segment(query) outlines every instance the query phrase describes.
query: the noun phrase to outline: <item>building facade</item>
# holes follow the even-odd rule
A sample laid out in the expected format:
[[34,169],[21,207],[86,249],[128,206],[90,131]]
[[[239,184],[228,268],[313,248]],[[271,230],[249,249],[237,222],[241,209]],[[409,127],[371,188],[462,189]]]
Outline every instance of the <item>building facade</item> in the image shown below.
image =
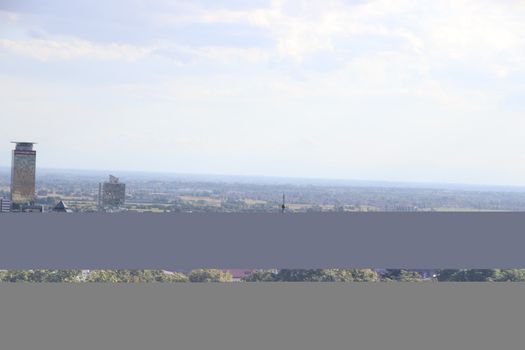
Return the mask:
[[35,186],[36,164],[36,151],[33,149],[34,143],[30,142],[12,142],[16,144],[15,148],[12,152],[11,183],[11,202],[14,207],[22,207],[28,205],[32,205],[35,199]]
[[3,198],[0,198],[0,213],[9,212],[11,211],[11,201],[7,199]]
[[109,181],[105,182],[99,184],[99,188],[98,203],[100,208],[117,208],[123,206],[125,203],[125,183],[121,183],[117,177],[110,175],[109,177]]

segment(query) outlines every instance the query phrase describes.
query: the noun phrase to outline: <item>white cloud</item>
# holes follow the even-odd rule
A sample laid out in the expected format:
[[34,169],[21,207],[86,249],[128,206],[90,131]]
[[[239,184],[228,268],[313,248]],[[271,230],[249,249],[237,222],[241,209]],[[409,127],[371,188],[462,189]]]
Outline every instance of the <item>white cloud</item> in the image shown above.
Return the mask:
[[440,2],[441,6],[433,6],[438,15],[426,18],[423,32],[433,53],[454,59],[470,60],[474,58],[483,62],[496,56],[515,63],[522,60],[525,49],[525,23],[523,19],[523,8],[504,2],[461,0],[459,1],[448,1]]
[[16,13],[7,11],[0,10],[0,20],[5,20],[12,23],[17,21],[19,17],[18,16]]
[[[271,8],[242,11],[220,10],[202,14],[200,20],[207,23],[243,23],[267,30],[275,41],[277,53],[283,57],[292,58],[297,63],[301,63],[306,55],[324,50],[330,50],[335,56],[345,43],[359,36],[365,35],[402,40],[395,48],[381,48],[377,50],[394,50],[424,55],[429,59],[479,59],[481,63],[498,55],[503,55],[509,64],[517,65],[524,61],[525,45],[525,27],[523,2],[502,2],[470,0],[421,1],[407,0],[374,0],[350,5],[338,1],[324,1],[320,3],[308,1],[273,1]],[[501,69],[497,69],[496,74],[501,75]]]
[[118,43],[100,44],[74,38],[76,39],[34,39],[18,40],[0,39],[0,48],[15,54],[43,61],[60,60],[122,61],[133,62],[155,55],[172,59],[177,62],[183,64],[192,63],[198,61],[226,64],[245,63],[257,63],[270,60],[270,54],[266,50],[258,48],[245,48],[210,46],[196,47],[174,45],[168,42],[147,46],[138,46]]
[[[117,146],[121,167],[145,167],[149,164],[160,170],[235,172],[239,170],[264,173],[388,179],[452,181],[463,180],[497,182],[509,173],[515,183],[523,183],[524,167],[515,165],[525,141],[520,135],[523,129],[523,76],[525,61],[524,1],[452,0],[435,1],[398,0],[346,1],[328,0],[324,1],[274,1],[270,7],[246,10],[204,8],[191,4],[191,11],[161,11],[141,14],[144,36],[130,38],[137,31],[134,20],[132,28],[103,19],[99,20],[114,36],[82,32],[58,33],[52,18],[33,25],[23,14],[0,43],[0,61],[8,57],[6,67],[16,67],[0,85],[5,97],[5,114],[29,118],[36,123],[31,135],[46,135],[42,147],[53,143],[58,125],[67,142],[80,138],[86,143],[76,148],[95,166],[109,148]],[[65,67],[23,60],[18,67],[9,54],[30,57],[40,61],[65,60],[81,62]],[[11,123],[1,136],[6,138],[27,132],[22,124]],[[136,62],[113,73],[113,65],[96,63],[107,60]],[[83,67],[89,66],[101,74],[85,81]],[[46,33],[45,39],[30,38],[27,31],[34,28]],[[26,67],[32,79],[16,85]],[[54,159],[55,165],[63,162],[59,148]],[[72,115],[86,127],[68,122]],[[158,155],[151,155],[150,148],[158,148]],[[100,132],[100,123],[110,125]],[[70,157],[82,165],[83,159]]]
[[[246,11],[236,11],[222,10],[205,13],[200,18],[203,22],[210,23],[224,22],[229,23],[246,23],[250,25],[268,30],[276,42],[277,53],[283,57],[291,58],[297,62],[302,62],[304,55],[323,50],[332,50],[337,49],[338,40],[351,38],[352,36],[368,34],[387,37],[397,37],[406,41],[415,48],[421,47],[421,42],[417,36],[403,28],[391,28],[381,24],[378,20],[390,15],[400,13],[411,1],[375,1],[361,5],[345,6],[341,1],[326,1],[321,3],[294,1],[289,2],[281,1],[274,1],[269,9],[258,9]],[[292,3],[303,11],[287,13],[285,5]]]
[[0,39],[0,47],[18,55],[27,56],[35,59],[44,61],[51,60],[68,60],[81,59],[105,61],[110,60],[136,61],[150,54],[153,50],[150,48],[140,47],[124,44],[97,44],[84,40],[76,39],[58,40],[38,39],[16,40]]
[[209,62],[216,64],[256,63],[267,61],[271,58],[271,54],[267,50],[260,48],[241,48],[235,47],[207,46],[195,47],[175,45],[168,42],[164,42],[157,45],[153,53],[160,56],[169,58],[181,63]]

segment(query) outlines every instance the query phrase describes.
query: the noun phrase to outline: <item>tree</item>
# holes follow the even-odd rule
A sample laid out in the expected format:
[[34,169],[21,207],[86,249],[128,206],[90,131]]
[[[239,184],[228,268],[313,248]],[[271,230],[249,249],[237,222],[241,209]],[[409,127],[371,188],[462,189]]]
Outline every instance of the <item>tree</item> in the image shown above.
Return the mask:
[[354,281],[373,282],[378,281],[380,280],[380,276],[375,270],[371,269],[357,269],[359,270],[354,270],[353,274],[354,276]]
[[155,278],[157,282],[168,282],[172,283],[179,282],[188,282],[189,278],[185,275],[181,273],[177,272],[169,272],[169,273],[162,271],[164,273],[160,274],[159,272]]
[[438,271],[437,277],[438,281],[465,282],[483,282],[492,281],[496,282],[515,281],[525,281],[525,269],[452,269],[444,269]]
[[81,276],[81,270],[35,270],[35,275],[40,276],[42,282],[80,282]]
[[256,270],[252,271],[249,275],[243,278],[243,281],[250,282],[273,282],[277,281],[277,270],[273,269],[269,270]]
[[262,270],[255,271],[244,280],[249,281],[269,281],[292,282],[341,282],[364,281],[379,281],[379,276],[373,269],[283,269],[278,272],[271,270],[266,271]]
[[232,276],[229,272],[225,272],[221,270],[215,269],[198,269],[196,270],[192,270],[188,276],[190,282],[228,282],[232,281]]
[[436,277],[438,281],[451,281],[454,279],[454,275],[460,270],[454,269],[439,269],[441,270],[437,270],[436,275],[438,277]]
[[417,282],[422,281],[422,277],[420,273],[419,272],[401,269],[387,269],[385,274],[383,276],[383,280],[386,281],[412,282]]
[[372,282],[379,281],[379,277],[378,273],[371,269],[333,269],[329,270],[333,275],[336,281],[343,282],[348,282],[352,281],[357,282]]
[[71,282],[80,282],[81,270],[9,270],[3,272],[0,277],[1,281],[8,282],[46,282],[50,283]]
[[93,270],[91,271],[90,271],[85,281],[88,282],[96,282],[115,283],[124,282],[122,278],[121,274],[119,274],[117,270]]
[[134,283],[157,282],[185,282],[189,279],[184,275],[176,272],[168,273],[162,270],[91,270],[85,282],[98,282],[121,283]]
[[9,270],[7,271],[3,271],[1,278],[2,282],[28,282],[30,281],[30,277],[31,271],[29,270]]
[[281,269],[276,276],[278,281],[287,282],[324,282],[335,281],[335,278],[332,273],[326,271],[330,270],[318,269]]
[[505,270],[502,270],[502,277],[503,278],[498,281],[504,281],[521,282],[525,282],[525,269],[509,269]]

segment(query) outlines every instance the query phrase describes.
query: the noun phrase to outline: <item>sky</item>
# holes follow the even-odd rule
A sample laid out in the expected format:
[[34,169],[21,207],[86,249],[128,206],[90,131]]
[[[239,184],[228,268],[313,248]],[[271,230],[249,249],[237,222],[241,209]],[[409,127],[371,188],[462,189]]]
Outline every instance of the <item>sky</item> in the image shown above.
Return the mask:
[[87,169],[322,178],[392,181],[511,185],[525,186],[525,1],[449,0],[256,1],[152,0],[75,1],[63,0],[0,0],[0,166],[9,166],[13,139],[37,142],[37,167]]

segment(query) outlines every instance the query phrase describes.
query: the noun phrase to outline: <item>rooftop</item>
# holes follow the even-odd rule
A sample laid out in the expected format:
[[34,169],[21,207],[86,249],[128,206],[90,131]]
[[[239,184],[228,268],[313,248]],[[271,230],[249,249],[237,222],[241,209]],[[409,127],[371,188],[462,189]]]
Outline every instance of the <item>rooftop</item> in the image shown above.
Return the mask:
[[15,150],[28,151],[34,150],[33,149],[33,145],[37,143],[35,142],[21,142],[13,141],[10,143],[15,143],[16,145]]
[[53,211],[56,212],[71,212],[71,210],[67,207],[63,201],[61,201],[54,207]]

